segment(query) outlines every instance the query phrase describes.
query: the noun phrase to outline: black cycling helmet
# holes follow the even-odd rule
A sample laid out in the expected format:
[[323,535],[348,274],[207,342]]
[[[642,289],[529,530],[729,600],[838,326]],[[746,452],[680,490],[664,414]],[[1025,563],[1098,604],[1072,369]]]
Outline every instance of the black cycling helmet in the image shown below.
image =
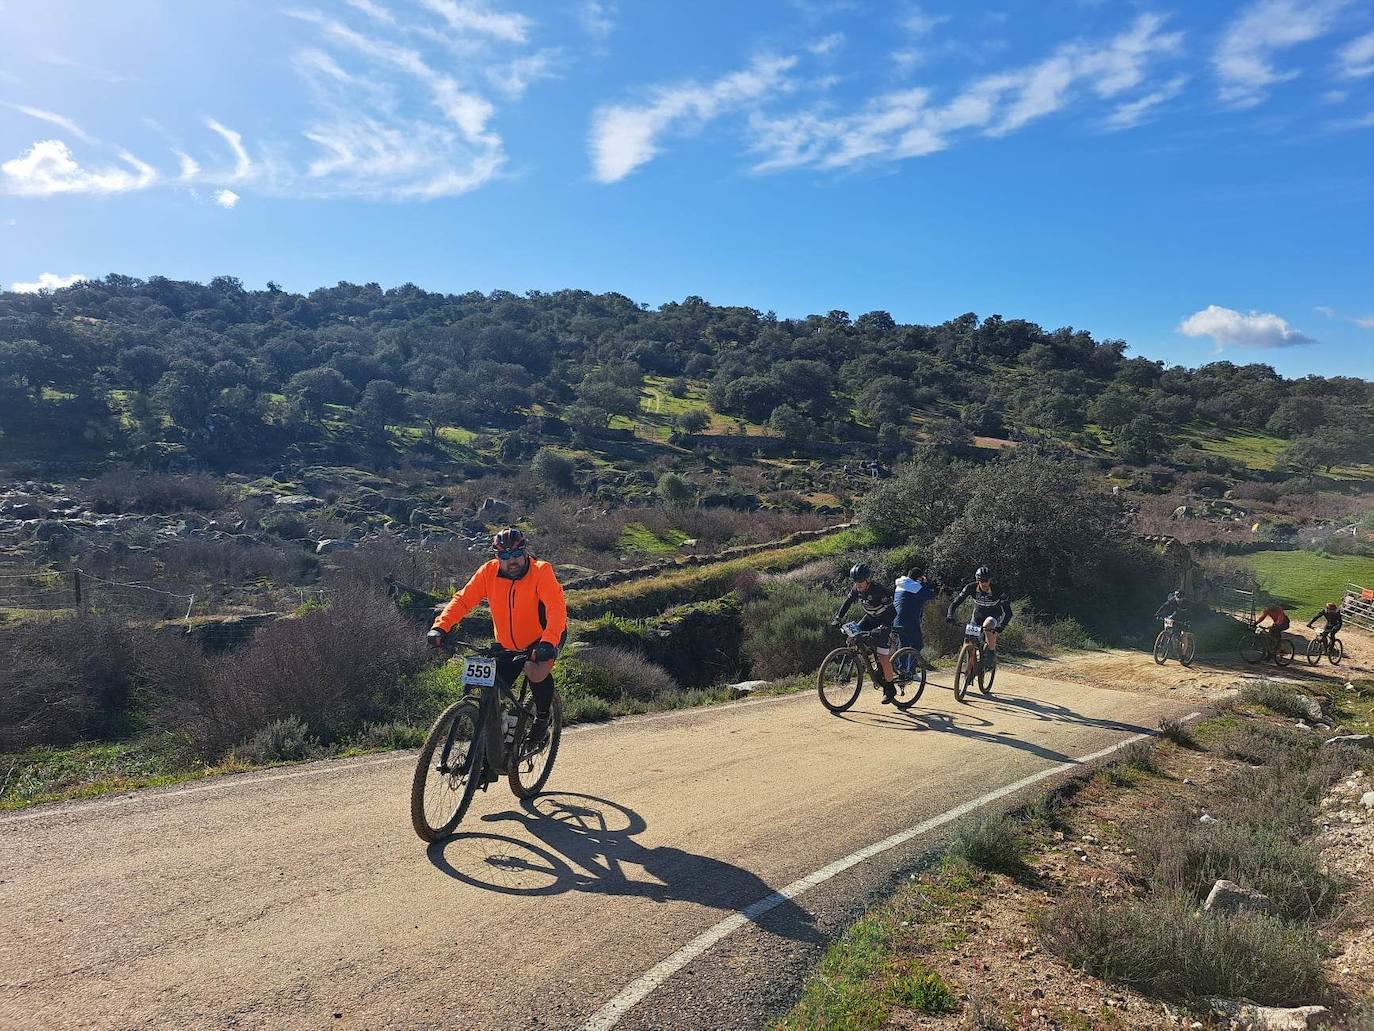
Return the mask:
[[512,551],[527,547],[528,541],[525,535],[519,528],[509,527],[498,532],[493,536],[491,546],[493,552]]
[[849,571],[850,580],[855,582],[871,580],[871,569],[866,563],[857,563]]
[[982,581],[989,581],[991,578],[991,570],[986,566],[979,566],[975,572],[975,580]]
[[1169,596],[1169,600],[1176,602],[1182,600],[1182,592],[1175,589]]

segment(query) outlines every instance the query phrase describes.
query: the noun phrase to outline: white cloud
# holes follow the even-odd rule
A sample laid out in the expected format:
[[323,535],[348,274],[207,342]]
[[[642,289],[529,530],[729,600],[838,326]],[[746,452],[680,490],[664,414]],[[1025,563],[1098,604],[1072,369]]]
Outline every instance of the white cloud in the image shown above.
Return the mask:
[[52,273],[41,273],[35,282],[13,282],[10,287],[11,291],[18,293],[36,293],[42,291],[50,291],[68,287],[87,278],[82,274],[73,274],[69,276],[62,276]]
[[1118,105],[1106,120],[1106,127],[1115,130],[1125,129],[1138,125],[1147,120],[1159,106],[1179,95],[1188,81],[1187,75],[1179,75],[1164,83],[1160,88],[1134,100]]
[[678,124],[701,125],[727,111],[749,104],[788,87],[786,73],[797,64],[794,57],[758,57],[745,69],[723,77],[708,85],[689,83],[655,89],[652,101],[641,106],[615,105],[603,107],[594,113],[590,144],[595,178],[602,183],[616,182],[659,153],[658,138]]
[[1327,128],[1338,131],[1355,130],[1360,130],[1368,128],[1374,128],[1374,111],[1364,115],[1335,120],[1327,123]]
[[1279,70],[1273,61],[1278,52],[1318,39],[1334,29],[1337,15],[1348,5],[1348,0],[1259,0],[1245,9],[1227,28],[1212,60],[1213,67],[1220,81],[1220,98],[1223,103],[1240,108],[1256,106],[1266,98],[1268,88],[1295,78],[1299,72]]
[[1370,316],[1368,317],[1357,317],[1351,320],[1358,326],[1364,329],[1374,329],[1374,316]]
[[1164,18],[1148,14],[1139,16],[1126,31],[1097,44],[1075,43],[1063,45],[1047,58],[1035,64],[978,78],[964,85],[951,99],[939,104],[930,88],[908,88],[873,97],[855,112],[837,115],[822,109],[777,116],[755,115],[751,122],[758,173],[808,166],[834,170],[879,160],[890,161],[929,155],[948,148],[969,132],[997,138],[1018,131],[1034,121],[1063,109],[1085,93],[1104,100],[1119,100],[1113,116],[1120,127],[1139,119],[1182,86],[1172,80],[1142,96],[1125,101],[1124,96],[1145,84],[1155,61],[1179,53],[1182,33],[1163,31]]
[[824,56],[830,54],[844,44],[846,38],[843,32],[832,32],[820,38],[806,48],[808,52],[816,56]]
[[1219,349],[1229,345],[1258,348],[1280,348],[1315,343],[1313,339],[1293,328],[1277,314],[1254,311],[1247,314],[1215,305],[1210,305],[1181,321],[1175,331],[1190,337],[1211,336]]
[[615,29],[616,4],[608,0],[583,0],[578,10],[578,16],[587,34],[596,37],[606,37]]
[[231,209],[235,207],[240,200],[240,196],[233,191],[226,188],[218,190],[214,195],[214,202],[219,206],[226,209]]
[[36,119],[55,125],[65,130],[82,142],[89,143],[93,142],[92,138],[78,125],[72,120],[64,116],[51,112],[23,105],[13,104],[8,104],[12,109]]
[[925,61],[926,57],[924,52],[916,48],[907,47],[894,51],[891,55],[891,59],[897,71],[904,74],[909,72]]
[[901,27],[907,32],[916,37],[927,35],[940,25],[949,21],[949,16],[938,16],[929,14],[918,7],[913,6],[900,20]]
[[1324,103],[1335,105],[1343,103],[1348,100],[1350,95],[1348,91],[1344,90],[1330,90],[1323,93],[1321,98]]
[[1340,56],[1342,67],[1342,74],[1351,78],[1362,78],[1374,75],[1374,30],[1353,40],[1341,49]]
[[1328,306],[1315,306],[1314,310],[1328,318],[1333,318],[1337,317],[1336,311],[1332,308]]
[[393,25],[396,21],[395,17],[389,10],[372,0],[345,0],[349,5],[369,17],[384,24]]
[[0,164],[9,192],[20,195],[40,197],[68,193],[117,193],[146,188],[159,180],[156,170],[127,151],[120,151],[119,155],[129,168],[114,167],[87,169],[78,164],[67,145],[63,141],[45,140],[36,142],[19,157]]
[[245,180],[251,173],[253,164],[243,143],[241,134],[224,126],[213,118],[206,118],[205,123],[210,129],[222,137],[228,145],[235,158],[235,166],[232,174],[234,180]]
[[535,53],[518,57],[503,65],[490,67],[486,71],[486,77],[495,88],[511,99],[519,99],[535,81],[557,76],[556,68],[562,53],[558,48],[548,48]]
[[443,18],[453,30],[461,33],[473,32],[511,43],[524,43],[532,21],[522,14],[499,12],[488,9],[481,5],[453,0],[421,0],[425,6]]

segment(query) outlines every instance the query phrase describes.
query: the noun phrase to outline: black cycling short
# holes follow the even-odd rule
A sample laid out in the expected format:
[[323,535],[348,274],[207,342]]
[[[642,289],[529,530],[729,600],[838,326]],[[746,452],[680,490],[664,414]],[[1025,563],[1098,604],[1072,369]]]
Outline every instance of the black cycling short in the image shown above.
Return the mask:
[[[878,654],[887,654],[891,651],[889,637],[891,627],[890,620],[884,618],[880,615],[866,615],[859,620],[859,629],[870,635],[870,640]],[[877,633],[877,631],[886,631],[886,633]]]

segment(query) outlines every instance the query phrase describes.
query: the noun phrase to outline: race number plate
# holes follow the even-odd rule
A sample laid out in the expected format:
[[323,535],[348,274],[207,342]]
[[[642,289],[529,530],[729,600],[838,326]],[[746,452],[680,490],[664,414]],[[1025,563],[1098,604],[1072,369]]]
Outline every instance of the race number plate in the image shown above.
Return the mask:
[[860,623],[856,621],[851,621],[843,624],[842,631],[849,637],[854,637],[862,633]]
[[463,683],[468,686],[494,686],[496,675],[496,663],[494,659],[478,656],[465,659],[463,678]]
[[1164,620],[1164,626],[1167,628],[1172,628],[1174,625],[1174,621],[1172,617],[1166,617]]
[[980,623],[976,622],[969,622],[966,626],[965,631],[967,636],[979,636],[982,632],[982,627]]

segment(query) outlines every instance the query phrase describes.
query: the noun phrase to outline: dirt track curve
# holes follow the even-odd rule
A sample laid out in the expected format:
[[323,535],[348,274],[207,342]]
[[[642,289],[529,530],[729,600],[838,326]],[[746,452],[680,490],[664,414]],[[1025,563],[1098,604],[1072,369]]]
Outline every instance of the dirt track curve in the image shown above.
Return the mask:
[[[1048,679],[1046,666],[1033,677],[1003,668],[996,697],[955,704],[943,673],[909,715],[887,710],[870,690],[844,719],[827,714],[812,693],[570,729],[547,796],[521,806],[501,783],[478,799],[456,838],[426,850],[409,828],[407,802],[414,754],[398,754],[271,771],[0,817],[0,1028],[573,1028],[616,1023],[603,1007],[649,970],[719,923],[786,885],[979,796],[1157,727],[1160,718],[1198,708],[1195,691],[1117,690]],[[827,939],[939,836],[933,831],[866,858],[729,932],[619,1016],[619,1027],[754,1028],[784,1008]]]

